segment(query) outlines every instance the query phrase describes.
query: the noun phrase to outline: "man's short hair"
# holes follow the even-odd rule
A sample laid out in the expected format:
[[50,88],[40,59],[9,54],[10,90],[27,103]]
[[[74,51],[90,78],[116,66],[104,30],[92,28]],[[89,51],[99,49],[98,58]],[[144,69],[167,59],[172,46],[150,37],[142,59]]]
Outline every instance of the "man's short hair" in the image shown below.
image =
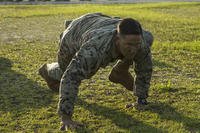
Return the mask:
[[136,35],[140,35],[142,34],[142,30],[141,26],[139,22],[131,18],[126,18],[122,20],[118,25],[117,30],[119,34],[124,35],[129,35],[131,34]]

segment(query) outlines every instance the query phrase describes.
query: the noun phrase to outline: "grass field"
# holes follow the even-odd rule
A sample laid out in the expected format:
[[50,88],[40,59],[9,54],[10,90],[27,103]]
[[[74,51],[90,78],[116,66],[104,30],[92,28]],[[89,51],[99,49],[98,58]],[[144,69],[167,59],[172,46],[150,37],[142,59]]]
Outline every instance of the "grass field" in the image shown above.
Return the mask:
[[85,127],[71,132],[101,132],[148,133],[200,133],[200,32],[200,3],[189,2],[187,3],[166,3],[110,5],[47,5],[25,6],[21,5],[15,6],[0,6],[0,133],[15,132],[31,133],[29,132],[41,133],[46,132],[50,133],[59,132],[60,120],[56,112],[57,110],[58,94],[48,89],[45,83],[37,73],[38,68],[44,63],[50,63],[56,60],[56,54],[58,46],[58,39],[60,34],[64,29],[64,19],[72,19],[89,12],[102,12],[109,15],[124,17],[133,17],[140,21],[144,28],[149,30],[154,34],[155,40],[152,50],[154,69],[150,90],[150,97],[147,99],[151,102],[146,110],[140,111],[133,108],[125,109],[127,103],[134,102],[136,98],[129,92],[120,85],[109,82],[108,75],[112,65],[104,69],[100,69],[96,75],[91,79],[82,81],[77,102],[75,108],[74,119],[85,124]]

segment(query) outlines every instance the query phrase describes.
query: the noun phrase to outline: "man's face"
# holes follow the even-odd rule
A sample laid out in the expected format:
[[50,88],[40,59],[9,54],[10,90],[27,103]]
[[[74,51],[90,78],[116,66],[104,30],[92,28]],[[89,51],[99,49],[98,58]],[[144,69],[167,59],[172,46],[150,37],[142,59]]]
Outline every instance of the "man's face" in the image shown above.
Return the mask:
[[140,47],[142,43],[142,36],[140,35],[119,35],[119,50],[124,57],[124,58],[129,59],[135,58],[134,57],[139,49],[140,49]]

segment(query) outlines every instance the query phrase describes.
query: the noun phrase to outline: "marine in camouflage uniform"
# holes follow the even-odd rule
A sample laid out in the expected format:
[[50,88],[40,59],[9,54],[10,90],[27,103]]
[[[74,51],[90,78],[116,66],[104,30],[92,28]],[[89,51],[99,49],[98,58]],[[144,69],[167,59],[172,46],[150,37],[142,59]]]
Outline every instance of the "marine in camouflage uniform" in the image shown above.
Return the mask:
[[[153,37],[151,33],[142,29],[142,42],[140,47],[135,54],[134,58],[130,59],[127,59],[120,54],[117,50],[116,46],[117,26],[122,19],[118,18],[114,18],[104,15],[100,13],[90,13],[82,16],[76,19],[69,23],[69,21],[66,22],[66,29],[60,36],[59,48],[58,53],[58,62],[50,64],[44,65],[39,71],[42,77],[46,80],[48,84],[51,89],[58,89],[58,84],[60,84],[59,91],[60,98],[58,108],[58,112],[61,117],[68,116],[72,116],[74,108],[74,104],[77,97],[78,92],[78,88],[82,80],[91,78],[100,68],[105,68],[108,64],[117,60],[118,61],[111,71],[109,78],[112,82],[121,84],[127,89],[133,91],[136,96],[140,98],[144,99],[148,97],[148,90],[150,86],[150,82],[152,73],[152,64],[150,47],[153,41]],[[136,76],[134,81],[134,79],[128,70],[129,70],[129,66],[133,64],[134,61],[134,68]],[[49,80],[54,81],[54,86],[47,81]],[[41,70],[46,69],[46,76],[44,76],[44,72]]]

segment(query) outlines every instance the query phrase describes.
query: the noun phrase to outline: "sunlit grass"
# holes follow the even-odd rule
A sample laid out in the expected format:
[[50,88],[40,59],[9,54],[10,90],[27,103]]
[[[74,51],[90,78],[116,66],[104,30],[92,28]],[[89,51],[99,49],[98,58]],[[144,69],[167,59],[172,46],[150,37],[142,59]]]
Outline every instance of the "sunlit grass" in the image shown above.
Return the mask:
[[159,3],[137,4],[92,5],[48,5],[26,6],[22,5],[12,6],[0,6],[0,107],[0,132],[58,132],[60,120],[56,112],[58,99],[58,94],[52,92],[47,88],[46,84],[37,73],[38,68],[44,63],[50,63],[56,60],[59,34],[64,30],[64,19],[73,19],[85,13],[92,12],[102,12],[109,15],[124,17],[132,17],[140,21],[145,29],[151,30],[155,38],[155,42],[152,48],[152,52],[154,68],[149,97],[150,104],[147,110],[143,111],[139,111],[133,108],[129,109],[124,108],[126,103],[134,102],[136,98],[131,93],[127,91],[120,85],[110,83],[107,76],[113,66],[109,66],[105,69],[100,69],[96,75],[88,80],[84,80],[81,85],[78,99],[75,108],[74,119],[83,123],[87,126],[76,131],[77,132],[141,132],[159,132],[196,133],[200,132],[200,118],[199,113],[200,107],[199,103],[200,99],[200,64],[199,60],[200,56],[200,17],[199,12],[200,8],[200,4],[196,2],[183,2],[181,3]]

